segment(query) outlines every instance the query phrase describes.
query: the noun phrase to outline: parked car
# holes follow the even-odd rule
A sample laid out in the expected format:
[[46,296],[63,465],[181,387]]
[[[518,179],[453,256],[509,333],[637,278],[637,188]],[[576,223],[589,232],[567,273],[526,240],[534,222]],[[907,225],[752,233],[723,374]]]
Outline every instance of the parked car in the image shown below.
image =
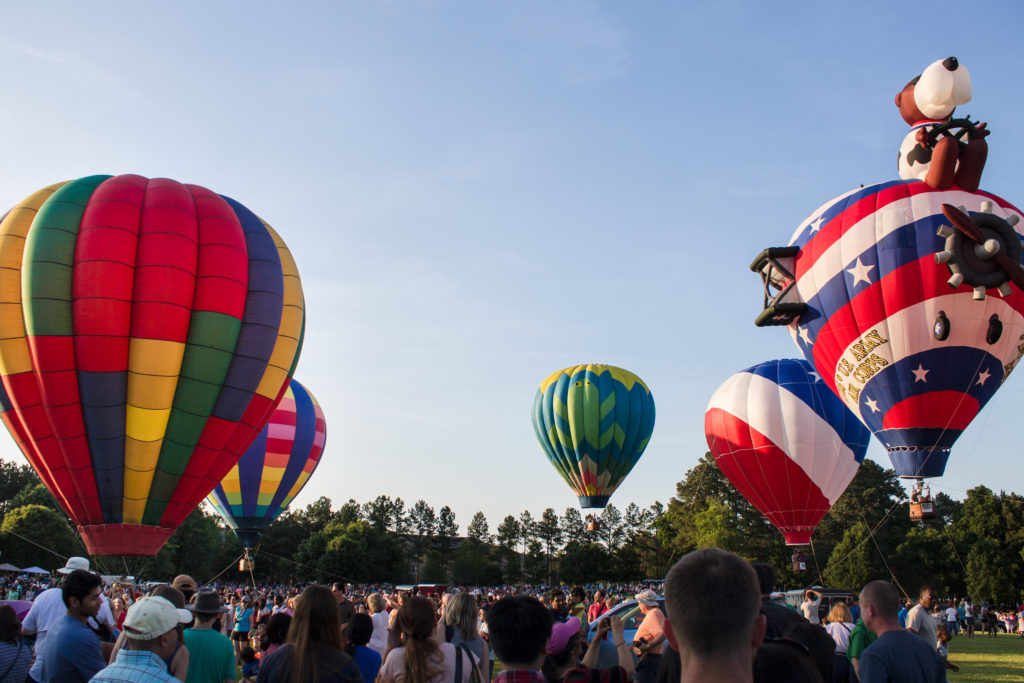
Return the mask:
[[[640,606],[634,598],[617,605],[590,624],[587,631],[587,643],[589,644],[593,639],[599,623],[613,615],[617,616],[623,621],[625,642],[632,644],[644,616],[640,611]],[[602,643],[598,663],[598,668],[608,668],[618,664],[618,654],[609,634]],[[665,614],[665,597],[658,597],[658,606]]]
[[832,607],[836,602],[844,602],[848,607],[856,594],[852,591],[847,589],[812,586],[807,588],[785,591],[785,602],[798,611],[807,590],[813,590],[821,594],[821,602],[819,606],[819,620],[823,623]]

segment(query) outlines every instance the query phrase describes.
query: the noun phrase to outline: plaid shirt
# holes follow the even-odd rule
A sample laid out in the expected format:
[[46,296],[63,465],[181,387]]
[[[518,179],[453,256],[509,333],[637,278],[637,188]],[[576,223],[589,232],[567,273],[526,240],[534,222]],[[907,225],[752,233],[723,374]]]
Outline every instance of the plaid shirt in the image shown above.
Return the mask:
[[546,683],[546,680],[540,671],[532,670],[503,670],[496,674],[492,683]]
[[166,663],[157,655],[148,651],[130,651],[122,648],[118,652],[114,663],[108,666],[99,672],[91,679],[90,683],[181,683],[169,674]]

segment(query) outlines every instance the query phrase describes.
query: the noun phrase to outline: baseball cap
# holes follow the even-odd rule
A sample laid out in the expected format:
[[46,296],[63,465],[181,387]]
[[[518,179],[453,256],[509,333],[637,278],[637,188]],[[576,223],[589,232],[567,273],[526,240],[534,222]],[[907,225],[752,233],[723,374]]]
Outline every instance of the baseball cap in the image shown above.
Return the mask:
[[581,628],[581,621],[576,617],[572,617],[562,623],[556,623],[552,628],[552,632],[547,647],[548,654],[553,655],[560,655],[565,649],[572,636],[580,632]]
[[73,556],[68,558],[65,567],[57,569],[58,573],[63,574],[69,574],[73,571],[78,570],[90,571],[90,563],[88,559],[80,556]]
[[191,576],[182,574],[177,576],[172,580],[171,585],[172,587],[184,592],[195,592],[196,588],[196,582]]
[[176,628],[179,623],[188,623],[192,619],[191,615],[187,610],[175,608],[171,602],[162,597],[144,597],[135,602],[128,610],[123,625],[127,637],[137,640],[146,641],[154,639]]

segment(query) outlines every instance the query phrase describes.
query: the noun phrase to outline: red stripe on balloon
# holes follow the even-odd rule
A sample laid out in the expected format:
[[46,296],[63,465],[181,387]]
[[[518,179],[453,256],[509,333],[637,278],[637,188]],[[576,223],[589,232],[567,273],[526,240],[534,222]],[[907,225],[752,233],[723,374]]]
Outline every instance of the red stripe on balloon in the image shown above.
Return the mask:
[[219,195],[199,186],[189,185],[194,199],[200,224],[200,239],[197,268],[198,278],[195,297],[192,305],[193,310],[216,312],[242,319],[248,287],[248,254],[243,230],[237,216],[227,202]]
[[968,426],[980,410],[980,402],[971,395],[957,391],[943,390],[911,396],[893,405],[886,413],[883,420],[883,429],[934,428],[963,431]]
[[710,449],[719,467],[735,488],[769,520],[786,538],[788,543],[802,543],[831,507],[820,489],[797,464],[767,437],[744,421],[722,409],[712,408],[705,414],[705,431]]

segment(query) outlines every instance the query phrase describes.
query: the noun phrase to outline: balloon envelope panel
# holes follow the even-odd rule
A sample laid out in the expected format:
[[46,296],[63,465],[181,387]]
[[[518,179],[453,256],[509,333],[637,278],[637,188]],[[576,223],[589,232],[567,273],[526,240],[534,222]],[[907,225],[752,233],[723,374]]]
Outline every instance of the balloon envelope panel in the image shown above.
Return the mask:
[[655,411],[653,398],[649,389],[636,375],[613,366],[595,364],[570,367],[554,373],[543,382],[535,395],[532,416],[535,433],[549,460],[569,486],[577,493],[582,507],[605,507],[610,496],[637,462],[648,444],[654,427]]
[[153,554],[236,461],[261,428],[283,392],[298,356],[303,322],[301,286],[286,247],[272,230],[245,207],[199,186],[132,175],[87,177],[44,188],[17,205],[0,223],[0,375],[7,399],[2,417],[22,451],[78,527],[91,554]]
[[[993,194],[955,189],[936,190],[919,181],[893,181],[854,190],[823,205],[798,228],[790,244],[801,247],[795,263],[796,286],[801,300],[808,304],[808,311],[790,326],[796,343],[826,382],[887,448],[896,470],[901,476],[924,477],[941,475],[953,443],[1000,386],[1021,357],[1021,336],[1024,332],[1024,296],[1016,287],[1005,297],[992,288],[981,301],[968,283],[950,287],[951,268],[934,257],[945,249],[945,239],[937,234],[941,226],[951,224],[942,213],[942,203],[965,207],[976,219],[987,201],[991,213],[1004,219],[1021,215],[1017,208]],[[989,334],[993,316],[997,316],[1002,334],[993,342]],[[948,321],[948,337],[936,333]]]
[[257,438],[220,484],[206,498],[247,548],[254,546],[260,535],[280,514],[303,487],[320,461],[326,439],[326,427],[323,411],[314,396],[293,378],[284,396]]
[[719,467],[736,488],[784,534],[787,544],[809,544],[812,531],[850,483],[864,457],[870,436],[868,430],[854,417],[805,360],[773,360],[753,366],[731,377],[712,396],[705,415],[706,439]]

